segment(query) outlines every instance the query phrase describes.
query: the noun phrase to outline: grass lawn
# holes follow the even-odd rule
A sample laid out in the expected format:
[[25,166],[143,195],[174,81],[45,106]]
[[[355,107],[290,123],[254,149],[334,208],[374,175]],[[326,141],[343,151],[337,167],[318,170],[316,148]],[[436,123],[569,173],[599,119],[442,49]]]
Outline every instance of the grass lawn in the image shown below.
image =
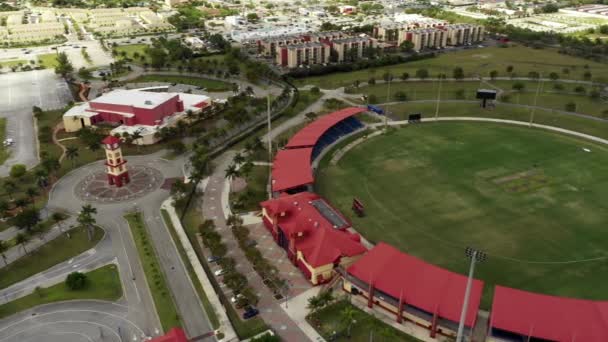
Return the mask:
[[250,174],[245,179],[247,183],[246,188],[239,192],[233,192],[231,195],[232,205],[236,212],[247,212],[259,210],[259,203],[268,199],[266,188],[267,183],[268,185],[269,170],[269,166],[254,166]]
[[71,239],[64,234],[49,242],[32,252],[7,266],[0,269],[0,288],[4,288],[30,277],[55,265],[78,255],[95,246],[99,240],[103,237],[104,231],[100,228],[95,229],[94,237],[92,241],[88,240],[86,229],[82,228],[74,228],[70,233]]
[[39,63],[40,64],[47,68],[51,69],[56,67],[57,65],[57,56],[55,53],[52,53],[48,54],[38,55],[38,59]]
[[141,56],[146,56],[146,60],[147,59],[146,48],[149,46],[145,44],[132,44],[130,45],[120,45],[114,48],[118,53],[117,57],[122,58],[122,52],[126,52],[126,57],[133,59],[135,62],[140,63],[141,59],[133,57],[135,53],[137,53]]
[[164,332],[168,331],[173,327],[181,327],[181,321],[167,285],[166,280],[159,263],[155,250],[150,241],[145,224],[140,213],[131,213],[124,216],[127,221],[128,221],[138,252],[155,305]]
[[179,76],[161,75],[157,75],[153,74],[151,75],[143,75],[134,79],[129,81],[129,83],[157,82],[174,83],[191,85],[201,87],[205,89],[210,92],[220,92],[233,90],[231,84],[227,82],[219,80],[215,80],[201,77]]
[[[494,109],[483,109],[476,103],[454,103],[446,102],[440,104],[439,111],[439,116],[445,117],[462,116],[485,117],[506,119],[529,122],[531,114],[531,109],[513,107],[506,104],[498,103]],[[572,130],[608,139],[608,121],[601,121],[564,114],[562,114],[546,109],[536,109],[534,116],[534,122],[538,124],[542,124],[554,126]],[[407,119],[407,114],[420,113],[426,118],[435,116],[436,103],[404,103],[389,106],[389,111],[398,119]]]
[[183,247],[178,237],[169,215],[169,214],[166,210],[162,209],[161,212],[165,223],[169,228],[172,237],[177,247],[181,257],[188,271],[189,275],[193,282],[195,288],[203,304],[204,309],[208,316],[213,328],[216,329],[219,327],[219,322],[215,311],[201,285]]
[[[476,89],[485,88],[501,89],[509,96],[508,103],[533,105],[538,82],[499,81],[486,83],[481,83],[477,81],[464,81],[460,82],[449,81],[441,83],[441,100],[476,100]],[[536,106],[559,110],[564,110],[567,103],[572,102],[576,104],[578,113],[595,116],[604,116],[603,112],[608,111],[608,103],[600,100],[593,100],[587,95],[574,93],[574,89],[577,85],[561,83],[564,87],[563,91],[554,90],[551,83],[544,83],[538,97]],[[439,87],[439,82],[392,82],[388,102],[399,101],[395,94],[401,92],[405,93],[408,101],[437,99]],[[388,84],[376,84],[358,88],[353,92],[368,95],[374,95],[379,103],[387,102]],[[514,83],[522,83],[525,87],[522,92],[517,92],[512,89]],[[590,92],[590,87],[586,86],[585,91]],[[505,101],[503,96],[500,101]]]
[[[9,157],[10,153],[4,145],[0,145],[0,165],[4,163]],[[6,118],[0,118],[0,141],[4,141],[6,137]]]
[[14,59],[16,60],[0,60],[0,69],[4,67],[9,68],[15,66],[24,65],[24,66],[28,64],[29,63],[25,60],[20,60]]
[[69,289],[63,282],[47,288],[43,288],[19,299],[0,305],[0,319],[22,311],[39,305],[69,300],[93,299],[113,301],[118,300],[122,295],[122,288],[118,271],[115,265],[111,264],[86,273],[88,283],[84,289],[75,291]]
[[[381,79],[383,74],[389,70],[396,78],[406,71],[411,77],[415,77],[416,69],[426,68],[432,77],[436,77],[440,72],[451,76],[453,68],[462,67],[466,77],[473,77],[479,74],[488,78],[490,71],[496,70],[501,78],[509,76],[506,71],[507,65],[513,65],[513,73],[517,76],[526,77],[530,71],[535,71],[546,77],[552,72],[556,72],[564,79],[584,79],[584,72],[589,71],[592,75],[592,80],[600,82],[608,82],[608,68],[603,64],[571,56],[560,54],[554,49],[535,49],[522,46],[513,46],[508,48],[490,47],[479,49],[471,49],[444,53],[435,58],[428,59],[388,66],[343,73],[335,73],[327,75],[310,77],[296,80],[296,84],[300,86],[308,84],[316,85],[324,89],[331,89],[351,85],[355,80],[366,81],[371,77]],[[562,73],[563,69],[569,69],[568,74]],[[589,68],[585,69],[586,64]]]
[[[308,319],[312,326],[326,339],[331,340],[329,339],[335,331],[339,337],[331,341],[342,341],[365,342],[370,341],[373,333],[373,341],[385,341],[418,342],[421,341],[396,329],[388,325],[371,315],[366,313],[347,301],[342,300],[321,309],[311,314]],[[348,325],[344,322],[343,313],[346,308],[350,308],[355,311],[354,319],[356,322],[351,327],[351,337],[347,338]]]
[[[476,268],[476,277],[487,281],[481,306],[486,309],[490,307],[493,285],[497,284],[555,295],[608,300],[602,285],[608,280],[608,264],[600,260],[567,264],[551,263],[606,257],[604,217],[608,205],[602,200],[608,188],[608,147],[572,137],[529,128],[487,123],[453,123],[421,124],[394,130],[387,134],[370,140],[347,153],[337,166],[324,166],[318,174],[316,188],[344,213],[349,213],[353,196],[361,199],[366,207],[366,216],[362,218],[350,215],[355,228],[373,242],[385,241],[408,253],[445,268],[465,274],[469,266],[463,250],[467,246],[474,246],[488,253],[488,260]],[[583,148],[591,149],[589,154]]]

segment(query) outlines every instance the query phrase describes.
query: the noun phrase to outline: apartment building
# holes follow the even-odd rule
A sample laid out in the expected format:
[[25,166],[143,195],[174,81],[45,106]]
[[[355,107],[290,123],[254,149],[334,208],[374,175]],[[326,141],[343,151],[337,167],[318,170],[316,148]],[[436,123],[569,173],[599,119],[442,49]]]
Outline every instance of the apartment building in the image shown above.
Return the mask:
[[445,30],[437,28],[427,28],[421,29],[410,30],[406,32],[402,35],[402,41],[412,41],[414,48],[413,46],[414,51],[419,51],[426,48],[442,48],[446,47],[448,40],[448,34]]
[[313,42],[306,42],[304,43],[281,46],[280,51],[276,56],[276,62],[278,65],[290,68],[294,68],[303,65],[325,64],[324,63],[329,63],[331,46],[327,43]]
[[464,24],[454,24],[446,27],[448,34],[448,45],[463,45],[472,44],[484,40],[484,27],[480,25]]
[[337,62],[352,61],[361,58],[366,48],[374,47],[374,40],[369,37],[350,37],[332,41],[332,48],[336,51],[337,55]]
[[483,26],[467,24],[455,24],[453,25],[448,25],[431,28],[415,29],[402,32],[399,38],[399,44],[405,41],[412,41],[414,51],[418,51],[429,48],[438,49],[444,48],[447,46],[454,46],[472,44],[484,40],[484,30]]

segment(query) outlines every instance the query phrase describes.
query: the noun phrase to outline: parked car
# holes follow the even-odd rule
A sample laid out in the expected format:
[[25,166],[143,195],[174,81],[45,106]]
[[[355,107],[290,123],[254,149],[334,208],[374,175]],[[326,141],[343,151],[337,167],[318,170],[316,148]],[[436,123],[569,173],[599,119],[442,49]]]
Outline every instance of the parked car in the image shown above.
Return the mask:
[[4,140],[3,143],[4,146],[12,146],[14,144],[14,140],[12,138],[8,138]]
[[210,263],[214,263],[220,260],[222,258],[218,256],[212,256],[214,255],[207,257],[207,262]]
[[259,314],[259,310],[253,307],[247,307],[242,315],[243,319],[249,319],[254,317],[258,315]]
[[226,270],[224,269],[219,269],[215,271],[214,274],[216,276],[221,276],[225,274],[226,272]]

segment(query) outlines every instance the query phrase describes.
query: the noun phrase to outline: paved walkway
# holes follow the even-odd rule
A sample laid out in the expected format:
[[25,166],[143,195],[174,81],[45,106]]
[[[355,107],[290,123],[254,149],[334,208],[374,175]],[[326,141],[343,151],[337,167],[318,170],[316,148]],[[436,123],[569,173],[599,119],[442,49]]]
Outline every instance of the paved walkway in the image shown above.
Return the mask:
[[203,216],[214,221],[216,227],[228,249],[228,255],[234,258],[236,263],[236,269],[247,277],[252,288],[259,294],[260,298],[258,305],[261,316],[268,325],[283,339],[287,341],[307,341],[308,337],[299,327],[283,310],[278,301],[274,299],[272,292],[262,283],[262,280],[254,270],[242,251],[232,233],[226,224],[226,216],[229,211],[227,200],[227,188],[226,183],[225,170],[233,159],[234,152],[227,152],[218,159],[213,173],[210,177],[203,198]]

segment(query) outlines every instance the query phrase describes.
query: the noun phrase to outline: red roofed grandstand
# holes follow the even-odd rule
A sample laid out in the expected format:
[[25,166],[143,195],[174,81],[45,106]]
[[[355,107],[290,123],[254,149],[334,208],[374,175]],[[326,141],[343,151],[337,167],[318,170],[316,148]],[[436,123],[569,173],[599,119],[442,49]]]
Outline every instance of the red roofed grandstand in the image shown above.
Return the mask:
[[292,195],[285,195],[278,198],[269,200],[261,203],[264,223],[273,236],[278,245],[286,250],[289,258],[306,276],[314,285],[329,281],[333,276],[333,268],[339,265],[347,267],[367,250],[361,243],[359,235],[346,231],[351,225],[342,215],[317,194],[305,192]]
[[593,342],[608,341],[608,301],[594,301],[552,296],[534,293],[501,286],[495,287],[490,323],[489,341],[578,341]]
[[[375,304],[395,314],[398,323],[404,319],[409,320],[430,330],[430,336],[434,338],[437,333],[447,336],[455,336],[463,303],[463,296],[467,282],[467,277],[441,268],[404,253],[385,243],[380,243],[348,268],[344,277],[343,289],[355,295],[364,296],[370,308]],[[482,294],[483,282],[475,279],[472,284],[470,299],[465,324],[469,329],[475,325],[478,309]]]
[[272,167],[272,193],[285,191],[294,192],[306,190],[310,190],[309,187],[314,181],[311,165],[311,160],[312,148],[303,148],[301,149],[279,150],[275,158]]

